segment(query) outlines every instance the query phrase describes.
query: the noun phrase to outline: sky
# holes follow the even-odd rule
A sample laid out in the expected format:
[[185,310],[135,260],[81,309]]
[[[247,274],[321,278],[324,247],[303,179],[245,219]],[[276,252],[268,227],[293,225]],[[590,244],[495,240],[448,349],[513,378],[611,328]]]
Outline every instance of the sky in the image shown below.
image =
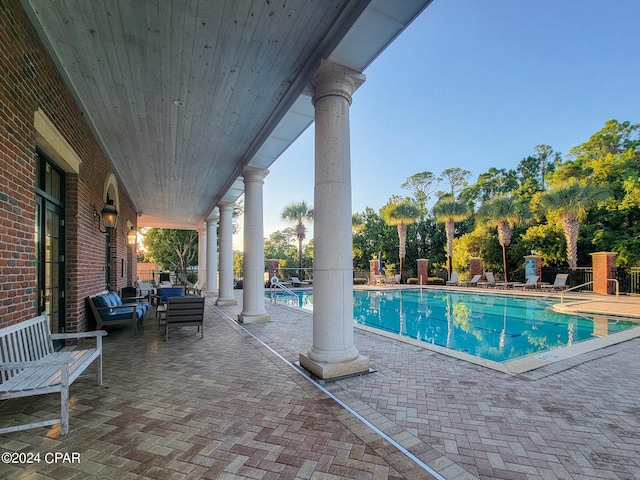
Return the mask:
[[[365,71],[366,81],[354,94],[350,112],[352,183],[352,212],[363,212],[367,206],[377,211],[394,195],[410,196],[400,185],[413,174],[427,170],[437,175],[447,168],[458,167],[472,172],[470,183],[492,167],[515,169],[521,159],[534,154],[535,145],[546,144],[565,157],[571,148],[586,141],[610,119],[640,123],[640,0],[435,0]],[[303,201],[313,207],[314,128],[312,124],[270,168],[264,184],[264,236],[291,226],[279,218],[287,204]],[[307,238],[313,238],[310,224]]]

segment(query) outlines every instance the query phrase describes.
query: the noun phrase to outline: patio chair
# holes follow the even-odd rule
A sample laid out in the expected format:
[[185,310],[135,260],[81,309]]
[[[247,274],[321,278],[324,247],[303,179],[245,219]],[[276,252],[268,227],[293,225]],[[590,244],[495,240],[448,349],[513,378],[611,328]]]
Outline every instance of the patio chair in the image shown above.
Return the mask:
[[486,271],[485,276],[486,281],[479,281],[477,284],[478,287],[482,287],[487,288],[496,286],[496,280],[494,275],[493,272],[487,272]]
[[451,279],[447,281],[446,280],[446,285],[450,285],[453,286],[458,285],[459,281],[459,277],[458,273],[454,272],[453,274],[452,272]]
[[165,341],[168,341],[169,329],[169,325],[176,325],[180,327],[191,326],[197,326],[200,333],[200,339],[204,338],[203,337],[204,297],[190,296],[185,296],[181,297],[169,297],[167,300],[167,306],[165,320]]
[[535,275],[531,275],[533,276],[528,277],[526,282],[524,283],[515,283],[513,284],[513,288],[521,288],[522,290],[531,289],[537,289],[538,287],[539,276]]
[[459,284],[462,286],[471,286],[476,287],[482,276],[478,274],[471,278],[472,279],[468,281],[464,281]]
[[566,289],[568,287],[567,282],[569,274],[557,274],[555,278],[554,283],[550,285],[541,285],[542,290],[549,290],[553,291]]
[[305,285],[309,285],[309,282],[300,280],[299,277],[291,277],[291,279],[290,280],[294,287],[299,287]]

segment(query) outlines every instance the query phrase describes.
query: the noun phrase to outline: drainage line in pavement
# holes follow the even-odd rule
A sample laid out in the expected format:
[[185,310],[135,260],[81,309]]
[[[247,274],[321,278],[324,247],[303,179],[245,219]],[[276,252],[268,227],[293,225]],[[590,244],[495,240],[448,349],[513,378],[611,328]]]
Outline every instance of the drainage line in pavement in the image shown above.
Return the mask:
[[332,399],[351,414],[375,432],[386,440],[427,472],[438,480],[447,480],[410,452],[404,447],[379,429],[374,425],[321,385],[300,371],[298,367],[290,362],[280,354],[243,326],[237,322],[231,317],[214,305],[213,306],[215,309],[231,321],[233,325],[239,327],[261,344],[268,349],[286,363],[290,365],[295,371],[306,379],[326,395]]

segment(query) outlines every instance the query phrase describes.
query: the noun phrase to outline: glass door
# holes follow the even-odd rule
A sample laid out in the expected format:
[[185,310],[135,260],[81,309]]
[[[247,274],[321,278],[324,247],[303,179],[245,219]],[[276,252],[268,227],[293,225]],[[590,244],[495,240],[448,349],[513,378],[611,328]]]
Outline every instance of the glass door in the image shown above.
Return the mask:
[[37,212],[35,237],[36,241],[36,272],[38,293],[38,314],[46,313],[52,333],[64,331],[65,324],[64,291],[65,280],[64,216],[63,197],[64,175],[53,166],[42,153],[38,151],[39,164],[37,168],[40,188],[37,189]]

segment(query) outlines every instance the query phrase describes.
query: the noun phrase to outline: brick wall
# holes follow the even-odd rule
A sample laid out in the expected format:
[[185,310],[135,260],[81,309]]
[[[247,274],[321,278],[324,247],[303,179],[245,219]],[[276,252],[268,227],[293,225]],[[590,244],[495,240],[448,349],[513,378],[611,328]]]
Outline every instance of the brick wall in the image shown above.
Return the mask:
[[[93,220],[93,204],[100,211],[104,204],[103,193],[106,179],[114,171],[92,134],[90,129],[29,21],[18,0],[1,0],[0,5],[0,272],[0,327],[28,319],[37,313],[36,297],[35,232],[36,207],[35,196],[35,163],[36,135],[34,127],[34,112],[39,109],[50,119],[81,160],[79,174],[67,174],[65,223],[66,245],[66,282],[65,295],[67,331],[84,331],[90,327],[85,302],[88,295],[104,290],[105,235],[99,232]],[[135,265],[131,248],[126,245],[127,219],[135,224],[137,215],[129,199],[120,188],[119,201],[120,220],[114,232],[112,254],[112,285],[118,290],[131,283],[135,276]],[[126,274],[122,275],[122,259],[126,260]]]

